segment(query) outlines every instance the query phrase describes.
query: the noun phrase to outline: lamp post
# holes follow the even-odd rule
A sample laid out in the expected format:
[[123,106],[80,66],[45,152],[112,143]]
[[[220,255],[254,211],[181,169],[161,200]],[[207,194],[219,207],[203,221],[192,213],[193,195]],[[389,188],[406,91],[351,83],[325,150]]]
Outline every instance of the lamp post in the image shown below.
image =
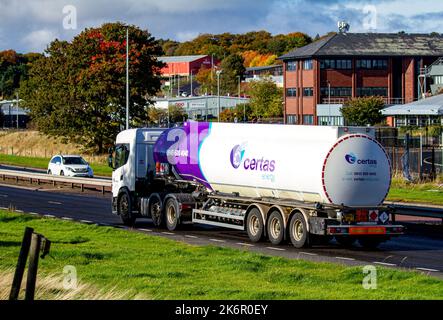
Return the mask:
[[126,30],[126,130],[130,129],[129,128],[129,42],[128,44],[129,36],[129,28],[127,25]]
[[331,104],[331,86],[330,81],[327,81],[328,89],[328,125],[331,125],[331,112],[330,108]]
[[217,88],[218,104],[218,122],[220,122],[220,76],[222,72],[222,70],[218,70],[216,71],[217,79]]

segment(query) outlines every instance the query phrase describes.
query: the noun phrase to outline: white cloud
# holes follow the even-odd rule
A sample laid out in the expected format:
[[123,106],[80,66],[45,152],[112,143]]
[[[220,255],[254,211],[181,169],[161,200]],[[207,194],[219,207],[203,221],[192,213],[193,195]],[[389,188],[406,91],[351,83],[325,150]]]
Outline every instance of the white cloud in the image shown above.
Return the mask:
[[57,37],[57,35],[54,31],[46,29],[41,29],[43,30],[37,30],[30,33],[22,39],[22,42],[26,45],[34,49],[33,50],[33,51],[42,52],[45,48],[46,50],[47,45]]

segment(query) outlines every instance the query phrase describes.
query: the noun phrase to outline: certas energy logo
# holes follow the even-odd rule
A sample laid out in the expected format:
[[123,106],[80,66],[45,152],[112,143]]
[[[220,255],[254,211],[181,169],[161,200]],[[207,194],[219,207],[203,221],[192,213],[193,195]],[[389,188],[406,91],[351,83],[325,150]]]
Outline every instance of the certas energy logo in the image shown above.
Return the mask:
[[240,145],[237,145],[232,148],[230,155],[230,161],[233,168],[238,169],[241,165],[243,161],[243,167],[245,170],[249,170],[269,172],[273,172],[275,169],[275,160],[268,160],[263,157],[259,158],[244,158],[245,152],[245,145],[244,144]]
[[356,163],[361,165],[365,165],[376,166],[377,164],[377,160],[373,159],[359,159],[354,153],[350,153],[345,155],[345,160],[350,164],[354,164]]
[[244,147],[243,145],[236,145],[232,150],[230,155],[230,159],[232,166],[236,169],[240,166],[245,152]]

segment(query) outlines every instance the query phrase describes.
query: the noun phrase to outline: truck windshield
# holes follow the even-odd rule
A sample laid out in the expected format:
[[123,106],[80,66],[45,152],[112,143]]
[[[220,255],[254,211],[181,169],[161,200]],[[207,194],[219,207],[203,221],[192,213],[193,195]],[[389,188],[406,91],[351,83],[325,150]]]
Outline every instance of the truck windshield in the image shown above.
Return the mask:
[[126,164],[127,161],[129,156],[129,145],[127,144],[117,144],[115,150],[115,169],[116,169]]

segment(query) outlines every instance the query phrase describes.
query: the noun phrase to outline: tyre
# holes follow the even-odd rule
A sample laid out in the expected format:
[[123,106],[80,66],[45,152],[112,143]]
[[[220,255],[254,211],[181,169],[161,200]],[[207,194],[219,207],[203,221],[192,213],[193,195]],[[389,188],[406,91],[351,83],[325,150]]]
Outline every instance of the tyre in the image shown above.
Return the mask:
[[283,218],[279,211],[273,211],[270,215],[268,219],[267,228],[267,234],[269,239],[271,243],[275,245],[279,245],[284,239],[284,233],[285,231]]
[[247,235],[248,233],[249,239],[253,242],[258,242],[263,239],[264,229],[264,225],[262,217],[260,211],[256,208],[252,208],[247,218],[246,225]]
[[179,205],[176,199],[172,198],[170,198],[166,201],[165,208],[165,218],[166,226],[168,230],[172,231],[176,230],[179,226],[180,222],[179,220],[180,212]]
[[356,240],[355,238],[347,236],[337,236],[335,238],[338,244],[345,247],[351,247],[354,243]]
[[157,196],[151,196],[149,200],[149,212],[154,225],[154,226],[158,227],[162,227],[164,224],[164,218],[161,201],[159,197]]
[[52,171],[50,170],[48,170],[47,174],[50,175],[52,175]]
[[118,198],[117,203],[117,210],[120,217],[124,225],[129,226],[133,226],[136,220],[135,216],[132,213],[132,208],[131,201],[129,193],[125,190],[125,191],[121,192]]
[[375,238],[361,238],[358,240],[361,246],[366,249],[376,249],[384,240],[385,239]]
[[297,211],[290,220],[289,227],[289,236],[293,245],[297,248],[308,247],[310,244],[309,237],[309,233],[307,227],[307,223],[302,213]]
[[62,171],[64,170],[60,171],[60,176],[64,176],[64,171]]

